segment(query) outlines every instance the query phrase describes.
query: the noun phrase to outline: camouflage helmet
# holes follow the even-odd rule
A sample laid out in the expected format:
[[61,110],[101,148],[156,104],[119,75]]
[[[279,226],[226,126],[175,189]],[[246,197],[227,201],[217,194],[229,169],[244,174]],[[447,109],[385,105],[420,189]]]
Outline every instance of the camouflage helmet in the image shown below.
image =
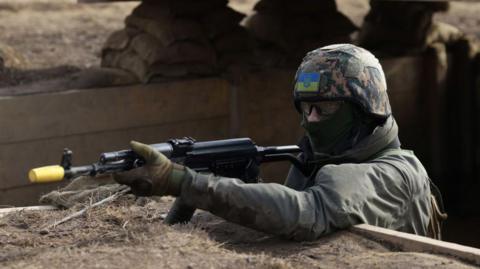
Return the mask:
[[377,58],[368,51],[364,49],[351,44],[337,44],[320,48],[307,53],[297,71],[295,78],[294,99],[296,108],[300,112],[300,102],[314,102],[331,100],[345,100],[358,104],[367,114],[383,118],[387,118],[391,113],[391,109],[386,90],[387,88],[385,76],[381,66]]

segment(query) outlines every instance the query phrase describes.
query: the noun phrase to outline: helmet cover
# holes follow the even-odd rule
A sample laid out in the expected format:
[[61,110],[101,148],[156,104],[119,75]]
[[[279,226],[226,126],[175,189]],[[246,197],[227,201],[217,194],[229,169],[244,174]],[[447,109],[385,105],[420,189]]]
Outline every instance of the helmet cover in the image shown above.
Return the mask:
[[297,110],[300,111],[300,102],[311,102],[339,100],[349,101],[357,104],[368,114],[383,118],[390,116],[391,109],[386,90],[387,88],[385,76],[382,68],[378,60],[373,54],[366,50],[351,44],[337,44],[320,48],[307,53],[299,67],[296,74],[295,79],[294,99]]

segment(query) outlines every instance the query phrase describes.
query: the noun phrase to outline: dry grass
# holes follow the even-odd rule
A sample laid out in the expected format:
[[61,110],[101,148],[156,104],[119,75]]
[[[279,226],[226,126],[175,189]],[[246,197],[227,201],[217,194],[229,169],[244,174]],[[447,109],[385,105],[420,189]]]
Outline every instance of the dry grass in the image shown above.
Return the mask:
[[165,226],[160,219],[171,203],[171,199],[149,200],[139,200],[135,201],[133,197],[127,196],[110,205],[90,210],[85,216],[68,222],[46,232],[42,228],[80,208],[76,208],[65,211],[41,212],[24,212],[11,214],[0,220],[0,267],[5,268],[139,268],[265,268],[272,269],[305,268],[463,268],[470,267],[457,261],[443,257],[427,254],[396,252],[387,246],[345,231],[326,237],[314,242],[293,242],[284,240],[232,224],[204,212],[198,213],[189,225]]

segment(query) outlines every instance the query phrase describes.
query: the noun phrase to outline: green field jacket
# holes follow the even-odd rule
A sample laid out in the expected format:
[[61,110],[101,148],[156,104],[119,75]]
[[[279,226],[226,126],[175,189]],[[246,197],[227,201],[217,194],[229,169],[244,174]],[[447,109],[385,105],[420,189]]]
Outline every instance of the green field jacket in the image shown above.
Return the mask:
[[180,199],[188,205],[208,211],[229,221],[268,233],[278,235],[296,240],[313,240],[323,235],[358,224],[363,223],[421,235],[427,235],[430,212],[430,189],[428,176],[424,168],[413,152],[399,149],[384,149],[398,135],[397,127],[392,117],[383,126],[377,128],[373,134],[345,154],[355,161],[336,164],[327,164],[316,170],[312,176],[306,177],[294,168],[291,169],[284,185],[275,183],[247,184],[238,179],[215,176],[211,174],[197,173],[189,169],[181,191]]

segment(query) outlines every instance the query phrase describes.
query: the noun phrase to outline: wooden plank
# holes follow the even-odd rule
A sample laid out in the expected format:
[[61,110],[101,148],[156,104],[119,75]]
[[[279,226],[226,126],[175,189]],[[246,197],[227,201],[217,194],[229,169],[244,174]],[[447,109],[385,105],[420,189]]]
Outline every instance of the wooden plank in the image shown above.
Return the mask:
[[296,70],[290,69],[275,69],[273,70],[263,71],[250,74],[242,81],[243,85],[240,85],[241,96],[245,106],[244,110],[248,113],[260,110],[281,109],[285,109],[289,110],[293,108],[293,83]]
[[41,211],[54,210],[58,209],[57,207],[53,206],[30,206],[28,207],[20,207],[8,208],[0,209],[0,218],[8,214],[16,212],[29,211]]
[[[253,138],[259,145],[268,146],[286,145],[297,144],[304,132],[300,124],[301,119],[299,114],[292,109],[281,109],[283,110],[273,109],[275,110],[258,111],[247,118],[245,124],[245,135]],[[288,162],[280,162],[278,163],[271,163],[262,165],[261,170],[261,177],[267,182],[272,182],[283,183],[287,175],[290,165]]]
[[300,125],[301,117],[296,111],[293,104],[293,92],[292,83],[295,72],[294,70],[284,70],[281,69],[258,72],[250,75],[241,81],[238,94],[239,104],[239,135],[252,137],[259,144],[295,144],[302,133]]
[[273,110],[259,111],[246,117],[243,122],[244,126],[242,130],[242,136],[248,136],[255,140],[257,144],[268,145],[275,145],[296,144],[301,136],[303,135],[303,130],[300,124],[301,120],[300,115],[292,110],[282,109],[284,110],[272,109]]
[[405,233],[378,227],[365,224],[361,224],[355,226],[350,229],[353,232],[367,237],[371,239],[387,242],[399,248],[403,251],[420,252],[445,255],[452,256],[475,264],[480,266],[480,249],[465,246],[453,243],[446,242],[412,234]]
[[[409,87],[416,85],[418,81],[422,78],[422,73],[421,73],[423,62],[422,56],[405,56],[403,57],[394,57],[384,58],[380,59],[383,69],[385,74],[388,79],[388,86],[389,90],[393,85],[402,86],[404,87],[395,87],[395,92],[410,92],[411,90]],[[392,94],[390,91],[388,95]]]
[[[5,189],[29,185],[27,174],[31,168],[53,164],[59,164],[62,152],[64,147],[68,147],[74,151],[73,165],[80,165],[87,164],[98,161],[99,155],[101,152],[118,150],[127,148],[130,140],[137,140],[146,143],[156,143],[165,141],[171,138],[190,136],[200,140],[225,139],[228,135],[228,117],[224,116],[211,119],[199,120],[160,125],[148,126],[77,135],[50,138],[18,143],[6,144],[0,145],[0,189]],[[7,193],[3,193],[0,198],[0,204],[12,204],[21,203],[22,197],[9,197],[15,200],[4,199]]]
[[39,204],[39,200],[40,196],[53,190],[55,190],[62,186],[68,182],[62,182],[60,183],[41,184],[24,186],[16,188],[0,189],[0,204],[2,207],[27,206],[35,205]]
[[412,120],[412,114],[416,114],[414,118],[418,118],[417,111],[425,108],[425,105],[421,107],[420,98],[421,86],[419,82],[422,81],[423,67],[423,58],[419,56],[415,57],[405,57],[381,59],[383,69],[387,78],[388,94],[394,115],[399,123],[407,122]]
[[[292,84],[296,70],[288,69],[277,69],[258,72],[249,75],[243,79],[238,80],[242,83],[238,86],[238,134],[241,136],[247,136],[252,138],[257,144],[262,146],[296,144],[303,133],[300,123],[301,119],[293,104],[293,89]],[[287,162],[270,163],[261,165],[261,176],[264,181],[271,182],[283,183],[289,170],[290,164]]]
[[0,125],[3,129],[0,133],[0,144],[5,144],[17,142],[112,130],[170,123],[228,115],[228,83],[220,79],[211,78],[209,79],[193,80],[147,85],[137,85],[113,88],[106,88],[90,90],[76,90],[57,93],[10,98],[6,97],[0,99]]
[[[300,115],[294,111],[290,111],[287,109],[280,110],[276,109],[275,110],[263,111],[257,111],[246,119],[242,135],[251,137],[258,144],[264,146],[294,145],[298,143],[299,139],[303,134],[304,132],[300,125]],[[261,177],[267,182],[272,182],[283,183],[287,175],[290,166],[290,162],[277,162],[262,165],[261,170]]]

